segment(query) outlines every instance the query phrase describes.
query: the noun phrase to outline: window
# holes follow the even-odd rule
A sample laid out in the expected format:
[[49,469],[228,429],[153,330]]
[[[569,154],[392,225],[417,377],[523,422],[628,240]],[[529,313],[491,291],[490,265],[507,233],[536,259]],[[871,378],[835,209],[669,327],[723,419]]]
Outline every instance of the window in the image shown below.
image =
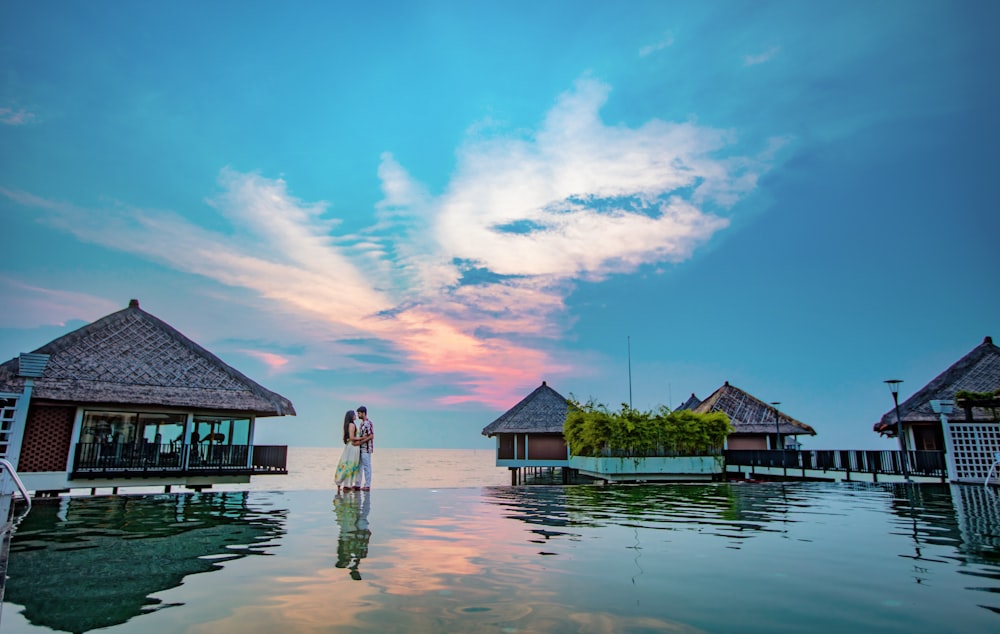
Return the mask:
[[250,419],[244,418],[233,418],[196,415],[194,419],[194,429],[199,435],[200,442],[211,444],[249,445]]
[[187,415],[180,413],[152,413],[97,411],[85,411],[81,430],[80,443],[140,444],[144,443],[161,445],[175,441],[182,437]]

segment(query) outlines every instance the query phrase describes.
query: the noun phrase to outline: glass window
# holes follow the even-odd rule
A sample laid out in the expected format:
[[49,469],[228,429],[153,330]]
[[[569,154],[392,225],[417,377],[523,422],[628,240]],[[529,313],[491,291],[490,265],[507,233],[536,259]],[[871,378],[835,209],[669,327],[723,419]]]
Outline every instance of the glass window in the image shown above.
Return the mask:
[[84,443],[101,443],[126,444],[135,442],[137,438],[137,414],[131,413],[100,411],[85,411],[84,414],[80,441]]
[[250,418],[233,418],[196,415],[194,419],[195,430],[199,433],[200,442],[211,444],[249,445]]
[[175,443],[183,437],[184,429],[187,418],[187,414],[169,413],[140,413],[138,417],[139,435],[141,439],[150,444],[161,445]]

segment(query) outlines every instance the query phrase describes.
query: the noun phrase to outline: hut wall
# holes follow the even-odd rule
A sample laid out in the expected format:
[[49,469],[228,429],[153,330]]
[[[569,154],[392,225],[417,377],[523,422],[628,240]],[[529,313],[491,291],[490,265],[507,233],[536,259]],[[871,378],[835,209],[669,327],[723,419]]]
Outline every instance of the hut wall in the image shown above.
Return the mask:
[[36,472],[67,471],[67,461],[70,450],[76,407],[31,404],[27,418],[24,438],[18,463],[18,472]]
[[731,450],[764,450],[768,449],[766,436],[761,435],[749,436],[730,435],[727,440],[727,448]]
[[514,459],[514,434],[498,434],[498,459],[510,460]]
[[567,458],[567,447],[562,435],[547,435],[543,436],[535,435],[529,435],[528,442],[528,457],[532,460],[563,460]]

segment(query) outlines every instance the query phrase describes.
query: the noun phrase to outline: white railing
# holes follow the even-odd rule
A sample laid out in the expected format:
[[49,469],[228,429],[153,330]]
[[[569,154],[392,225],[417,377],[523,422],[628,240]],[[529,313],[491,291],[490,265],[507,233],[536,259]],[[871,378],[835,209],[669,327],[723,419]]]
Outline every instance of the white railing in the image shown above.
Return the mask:
[[0,458],[0,470],[6,470],[27,504],[27,509],[21,514],[21,518],[31,510],[31,498],[11,463],[6,459]]

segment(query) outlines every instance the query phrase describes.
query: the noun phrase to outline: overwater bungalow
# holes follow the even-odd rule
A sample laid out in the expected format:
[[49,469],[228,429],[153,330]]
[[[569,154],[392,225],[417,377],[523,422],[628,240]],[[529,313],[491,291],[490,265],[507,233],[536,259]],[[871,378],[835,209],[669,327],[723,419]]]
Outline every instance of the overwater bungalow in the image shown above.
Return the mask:
[[815,436],[816,432],[812,427],[782,412],[774,405],[767,403],[726,382],[702,402],[694,394],[678,409],[689,409],[696,413],[724,412],[729,418],[734,430],[727,438],[726,449],[737,450],[797,449],[799,445],[797,437],[802,435]]
[[505,466],[511,470],[512,484],[518,484],[523,469],[534,470],[544,468],[549,469],[557,467],[565,468],[568,464],[569,452],[563,436],[563,429],[569,406],[568,401],[543,381],[540,386],[482,430],[483,435],[496,438],[497,466]]
[[1000,350],[987,335],[981,343],[908,398],[898,405],[898,426],[896,408],[890,409],[873,426],[873,430],[884,437],[901,438],[901,449],[909,452],[944,451],[949,481],[981,484],[1000,455],[1000,410]]
[[257,418],[296,414],[290,400],[256,383],[160,319],[142,310],[135,299],[127,307],[67,334],[35,350],[0,365],[0,456],[14,466],[26,489],[42,496],[83,488],[112,488],[135,486],[162,486],[166,492],[176,485],[199,491],[221,483],[248,483],[252,475],[286,473],[287,447],[253,445]]

